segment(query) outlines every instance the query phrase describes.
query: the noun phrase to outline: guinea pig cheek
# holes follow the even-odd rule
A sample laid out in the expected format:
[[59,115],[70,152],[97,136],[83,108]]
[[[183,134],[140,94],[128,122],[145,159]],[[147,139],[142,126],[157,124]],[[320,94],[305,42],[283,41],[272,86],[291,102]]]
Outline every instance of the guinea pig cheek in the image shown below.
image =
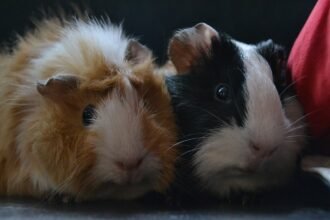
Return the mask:
[[221,178],[222,176],[233,175],[237,175],[237,171],[243,170],[250,162],[253,157],[247,145],[248,134],[247,134],[246,130],[238,126],[234,125],[230,127],[220,128],[214,132],[207,138],[198,146],[199,149],[194,156],[194,164],[196,168],[196,175],[206,182],[212,181],[216,178]]
[[175,147],[175,139],[171,131],[166,128],[159,125],[153,116],[146,112],[143,118],[143,122],[144,140],[145,146],[149,153],[150,157],[150,169],[153,169],[153,173],[155,186],[155,191],[162,191],[166,189],[172,181],[174,177],[174,168],[175,162],[177,155]]

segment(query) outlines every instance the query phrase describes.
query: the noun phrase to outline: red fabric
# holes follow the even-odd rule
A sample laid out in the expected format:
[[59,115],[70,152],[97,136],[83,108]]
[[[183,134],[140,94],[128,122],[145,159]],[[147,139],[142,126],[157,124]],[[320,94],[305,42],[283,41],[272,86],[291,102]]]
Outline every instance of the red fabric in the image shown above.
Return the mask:
[[316,138],[321,138],[330,137],[330,0],[318,0],[308,19],[295,42],[290,54],[288,62],[289,69],[291,70],[295,84],[298,97],[302,104],[307,115],[307,121],[309,124],[312,136]]

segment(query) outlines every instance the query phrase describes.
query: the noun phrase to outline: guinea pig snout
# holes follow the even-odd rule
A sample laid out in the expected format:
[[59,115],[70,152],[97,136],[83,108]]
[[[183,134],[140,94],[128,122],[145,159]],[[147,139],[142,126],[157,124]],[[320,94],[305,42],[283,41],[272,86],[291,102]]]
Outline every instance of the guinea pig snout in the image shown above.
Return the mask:
[[244,170],[248,172],[254,172],[258,170],[263,163],[272,157],[278,148],[278,145],[270,145],[258,144],[251,142],[250,141],[249,147],[251,152],[251,156],[247,163],[244,167]]
[[253,155],[254,155],[259,158],[264,158],[272,156],[277,149],[279,147],[275,145],[273,146],[267,145],[269,146],[258,144],[251,142],[249,146]]
[[115,161],[114,164],[117,169],[117,170],[119,177],[118,181],[115,182],[120,185],[124,185],[138,183],[142,181],[144,176],[144,171],[142,168],[144,160],[145,160],[144,157],[136,157],[138,158],[134,158],[119,160]]
[[121,161],[116,161],[115,164],[118,169],[124,171],[129,172],[135,170],[137,170],[139,168],[143,161],[143,159],[142,157],[140,158],[133,159],[129,160]]

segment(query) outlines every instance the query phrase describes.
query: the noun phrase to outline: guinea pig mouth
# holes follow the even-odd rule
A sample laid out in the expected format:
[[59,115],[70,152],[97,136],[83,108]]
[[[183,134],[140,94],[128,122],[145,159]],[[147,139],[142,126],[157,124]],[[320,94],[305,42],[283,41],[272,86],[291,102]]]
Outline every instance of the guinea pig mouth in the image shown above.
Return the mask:
[[142,188],[148,191],[154,190],[153,189],[155,184],[155,179],[150,176],[146,176],[137,181],[138,182],[130,181],[126,181],[122,183],[117,183],[113,181],[107,181],[101,184],[99,188],[98,186],[98,191],[118,191],[116,192],[118,195],[118,192],[127,190],[132,191],[133,191],[136,189],[142,189]]
[[218,171],[216,176],[223,178],[230,178],[246,176],[250,176],[256,174],[258,170],[249,169],[245,168],[233,167],[229,167],[231,168],[227,168],[220,171]]
[[272,161],[270,161],[266,159],[255,159],[257,160],[253,161],[245,166],[243,167],[235,167],[237,166],[228,167],[219,171],[218,171],[217,175],[221,176],[222,177],[229,177],[227,178],[234,177],[252,177],[255,175],[259,175],[264,173],[267,171],[271,173],[274,170],[267,169]]
[[272,155],[270,158],[264,159],[258,161],[254,164],[245,166],[246,167],[239,167],[233,166],[222,169],[218,171],[214,177],[216,178],[223,179],[227,179],[244,178],[251,179],[256,178],[260,179],[262,177],[269,180],[273,179],[277,179],[285,173],[283,169],[283,164],[287,164],[289,166],[290,164],[285,161],[284,160],[282,165],[278,167],[278,166],[275,165],[279,165],[277,160],[276,155]]
[[138,181],[134,181],[128,180],[122,183],[117,183],[113,181],[107,181],[102,184],[103,187],[115,187],[119,188],[132,187],[137,186],[150,185],[152,181],[151,178],[147,177],[145,177]]
[[145,178],[140,181],[135,183],[129,182],[121,184],[114,183],[113,181],[108,181],[101,184],[94,192],[97,197],[101,197],[119,199],[133,199],[142,195],[154,189],[154,185],[152,180],[149,178]]

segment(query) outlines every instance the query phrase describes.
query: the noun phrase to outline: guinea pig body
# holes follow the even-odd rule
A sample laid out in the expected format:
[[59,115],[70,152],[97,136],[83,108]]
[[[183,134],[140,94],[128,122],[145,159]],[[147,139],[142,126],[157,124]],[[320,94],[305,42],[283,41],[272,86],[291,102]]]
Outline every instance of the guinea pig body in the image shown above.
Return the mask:
[[41,22],[36,29],[20,39],[11,53],[2,53],[1,57],[0,118],[2,122],[0,126],[0,135],[2,142],[0,146],[0,195],[47,197],[59,194],[83,200],[87,199],[108,198],[129,199],[138,197],[150,191],[162,191],[168,186],[173,176],[176,151],[172,146],[176,141],[176,129],[169,96],[163,79],[155,73],[151,53],[148,49],[123,34],[122,29],[107,22],[99,22],[92,19],[69,21],[55,18]]
[[177,70],[178,75],[167,76],[167,84],[170,92],[180,131],[181,155],[178,172],[182,182],[189,181],[189,185],[193,185],[194,193],[205,190],[221,197],[225,197],[233,193],[244,191],[255,192],[284,184],[289,180],[295,169],[298,157],[305,142],[305,127],[302,109],[284,75],[283,68],[285,56],[282,48],[271,41],[262,42],[256,45],[249,45],[236,41],[225,34],[219,33],[209,26],[202,23],[192,28],[184,29],[176,33],[170,42],[169,53],[170,58]]

